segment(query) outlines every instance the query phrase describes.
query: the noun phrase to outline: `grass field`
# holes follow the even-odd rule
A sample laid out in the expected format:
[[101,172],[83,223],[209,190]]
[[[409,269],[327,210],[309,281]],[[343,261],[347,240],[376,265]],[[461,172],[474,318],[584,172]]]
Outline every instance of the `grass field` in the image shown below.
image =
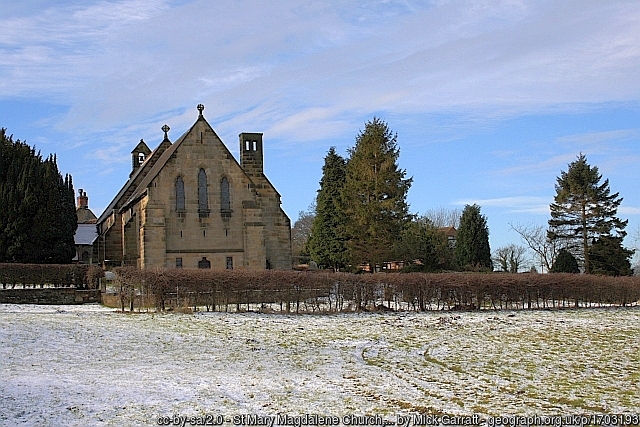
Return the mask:
[[502,312],[349,314],[317,316],[271,315],[250,313],[124,314],[96,305],[74,306],[0,305],[0,426],[17,424],[45,426],[156,425],[158,415],[291,415],[314,414],[343,416],[353,414],[380,415],[383,420],[396,421],[396,416],[416,413],[481,415],[553,415],[639,412],[640,394],[640,308]]

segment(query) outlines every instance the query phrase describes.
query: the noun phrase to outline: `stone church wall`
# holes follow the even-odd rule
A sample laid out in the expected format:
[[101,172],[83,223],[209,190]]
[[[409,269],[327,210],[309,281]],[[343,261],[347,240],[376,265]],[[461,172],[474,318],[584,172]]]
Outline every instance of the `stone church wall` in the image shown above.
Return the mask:
[[[240,165],[201,115],[189,131],[171,146],[167,136],[161,145],[163,155],[151,154],[152,164],[145,164],[137,175],[132,175],[131,186],[116,203],[118,209],[124,208],[123,214],[116,214],[116,223],[101,238],[108,258],[119,264],[136,265],[142,268],[155,267],[169,267],[196,268],[207,265],[212,268],[291,269],[290,232],[290,220],[280,207],[280,196],[262,173],[262,134],[240,134],[250,136],[252,144],[243,155],[246,167]],[[200,198],[202,178],[201,169],[206,177],[206,209],[202,208]],[[178,205],[176,181],[180,178],[184,196],[184,205]]]

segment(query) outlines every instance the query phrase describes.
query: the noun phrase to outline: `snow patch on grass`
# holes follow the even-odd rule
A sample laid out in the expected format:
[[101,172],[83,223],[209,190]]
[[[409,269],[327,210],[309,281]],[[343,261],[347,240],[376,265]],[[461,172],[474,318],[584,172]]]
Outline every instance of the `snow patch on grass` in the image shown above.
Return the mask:
[[640,309],[596,309],[528,312],[412,313],[313,315],[269,315],[252,313],[124,314],[96,305],[72,306],[0,305],[0,424],[23,423],[30,425],[154,425],[158,415],[244,414],[380,414],[394,421],[397,413],[423,412],[492,415],[515,414],[563,414],[593,412],[616,413],[634,411],[640,406],[639,384],[640,348]]

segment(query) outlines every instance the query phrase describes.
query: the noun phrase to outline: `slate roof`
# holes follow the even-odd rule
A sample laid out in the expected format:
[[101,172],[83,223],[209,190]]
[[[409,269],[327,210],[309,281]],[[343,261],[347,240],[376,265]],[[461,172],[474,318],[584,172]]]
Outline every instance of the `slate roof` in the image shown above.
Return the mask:
[[74,236],[75,244],[78,245],[93,245],[98,236],[97,228],[96,224],[78,224],[78,226]]
[[97,220],[97,223],[100,224],[108,218],[116,207],[121,207],[118,204],[127,192],[134,184],[139,177],[144,175],[150,168],[161,149],[166,147],[167,143],[171,144],[167,138],[149,156],[147,156],[143,164],[138,168],[137,168],[108,206]]

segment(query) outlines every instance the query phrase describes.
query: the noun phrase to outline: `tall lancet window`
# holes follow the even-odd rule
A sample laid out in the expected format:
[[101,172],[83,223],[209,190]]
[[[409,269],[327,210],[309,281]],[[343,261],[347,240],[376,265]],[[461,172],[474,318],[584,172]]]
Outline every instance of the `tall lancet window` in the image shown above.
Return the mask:
[[175,184],[176,202],[176,210],[181,211],[185,210],[185,194],[184,183],[183,178],[179,176],[176,180]]
[[228,179],[225,177],[223,177],[221,183],[221,213],[225,214],[226,213],[231,213],[230,194],[230,188]]
[[206,173],[204,169],[200,169],[198,175],[198,209],[201,217],[208,217],[208,207],[207,184],[207,178]]

